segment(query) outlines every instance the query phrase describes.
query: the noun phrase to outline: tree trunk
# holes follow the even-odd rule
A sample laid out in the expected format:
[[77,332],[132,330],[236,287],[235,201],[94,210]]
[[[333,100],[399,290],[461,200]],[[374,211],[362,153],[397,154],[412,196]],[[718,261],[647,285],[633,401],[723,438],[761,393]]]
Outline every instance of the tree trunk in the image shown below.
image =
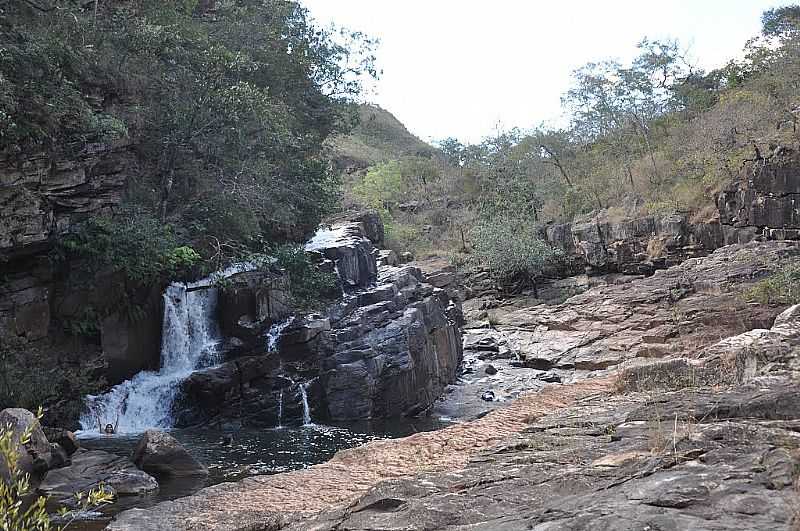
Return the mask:
[[174,181],[174,169],[170,169],[165,177],[162,190],[162,197],[159,210],[160,219],[162,223],[166,221],[168,203],[171,193]]

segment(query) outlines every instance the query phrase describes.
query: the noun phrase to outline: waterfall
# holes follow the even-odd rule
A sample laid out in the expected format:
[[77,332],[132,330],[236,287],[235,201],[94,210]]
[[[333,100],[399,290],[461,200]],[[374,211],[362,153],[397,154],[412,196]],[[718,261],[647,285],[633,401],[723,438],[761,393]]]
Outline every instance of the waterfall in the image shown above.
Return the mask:
[[272,353],[277,351],[277,343],[283,330],[293,322],[293,318],[291,317],[283,321],[273,324],[267,333],[267,341],[266,348],[268,353]]
[[278,411],[278,423],[277,427],[282,429],[283,407],[283,393],[284,395],[283,389],[281,389],[279,394]]
[[313,423],[311,417],[307,394],[307,389],[308,383],[301,383],[299,386],[302,401],[303,413],[303,426],[313,426]]
[[162,339],[159,370],[141,372],[102,395],[88,395],[85,400],[85,408],[80,419],[81,429],[88,432],[95,432],[107,424],[116,425],[116,433],[138,433],[150,428],[172,428],[174,421],[172,409],[179,392],[181,382],[196,370],[213,366],[219,362],[219,347],[222,339],[215,315],[218,298],[218,290],[214,285],[216,281],[241,272],[255,269],[257,264],[241,263],[217,272],[202,280],[191,283],[173,283],[163,292],[164,312],[162,324]]

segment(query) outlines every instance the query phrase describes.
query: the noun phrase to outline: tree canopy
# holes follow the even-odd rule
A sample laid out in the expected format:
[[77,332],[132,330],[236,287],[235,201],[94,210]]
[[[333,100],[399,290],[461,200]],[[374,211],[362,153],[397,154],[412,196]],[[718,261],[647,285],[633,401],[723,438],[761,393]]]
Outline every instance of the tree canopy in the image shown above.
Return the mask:
[[140,170],[129,179],[128,198],[164,222],[172,222],[205,240],[195,244],[209,249],[246,244],[259,237],[277,241],[302,239],[338,201],[339,185],[322,154],[323,143],[332,133],[346,131],[352,124],[352,101],[360,94],[363,77],[377,74],[372,53],[374,41],[359,33],[317,27],[297,2],[285,0],[130,0],[81,1],[77,0],[0,0],[0,152],[9,158],[43,151],[68,157],[92,143],[122,146],[136,155]]

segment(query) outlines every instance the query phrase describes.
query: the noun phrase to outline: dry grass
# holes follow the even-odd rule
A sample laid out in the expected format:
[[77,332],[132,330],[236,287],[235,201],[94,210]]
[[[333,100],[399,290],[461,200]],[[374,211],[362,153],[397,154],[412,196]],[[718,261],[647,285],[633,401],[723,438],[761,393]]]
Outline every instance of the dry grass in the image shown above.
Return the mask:
[[650,259],[659,258],[664,257],[666,249],[666,244],[664,238],[657,237],[649,240],[647,247],[647,254]]
[[632,367],[627,367],[619,371],[613,379],[613,387],[616,393],[621,394],[632,392],[671,391],[698,386],[698,375],[696,367],[684,359],[669,359]]

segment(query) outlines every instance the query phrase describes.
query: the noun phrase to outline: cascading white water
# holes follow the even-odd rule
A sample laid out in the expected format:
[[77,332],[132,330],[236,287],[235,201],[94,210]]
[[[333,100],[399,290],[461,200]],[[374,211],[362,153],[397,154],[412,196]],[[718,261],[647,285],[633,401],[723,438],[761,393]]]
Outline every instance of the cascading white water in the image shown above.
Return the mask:
[[301,383],[299,386],[301,396],[303,412],[303,426],[313,426],[313,424],[310,413],[310,409],[308,401],[307,392],[307,387],[308,383]]
[[272,353],[277,351],[277,344],[283,330],[290,325],[294,318],[290,317],[290,318],[272,325],[266,336],[267,340],[266,348],[268,353]]
[[279,394],[278,411],[278,423],[277,427],[282,429],[283,407],[283,389],[281,389]]
[[242,263],[217,272],[202,280],[191,283],[173,283],[165,290],[160,369],[156,371],[143,371],[104,394],[85,397],[86,406],[80,420],[82,430],[90,432],[100,429],[107,424],[116,425],[116,433],[138,433],[150,428],[171,428],[174,424],[172,408],[179,391],[181,382],[197,369],[209,367],[217,363],[221,336],[215,316],[219,290],[214,286],[216,281],[240,272],[256,269],[256,264]]

